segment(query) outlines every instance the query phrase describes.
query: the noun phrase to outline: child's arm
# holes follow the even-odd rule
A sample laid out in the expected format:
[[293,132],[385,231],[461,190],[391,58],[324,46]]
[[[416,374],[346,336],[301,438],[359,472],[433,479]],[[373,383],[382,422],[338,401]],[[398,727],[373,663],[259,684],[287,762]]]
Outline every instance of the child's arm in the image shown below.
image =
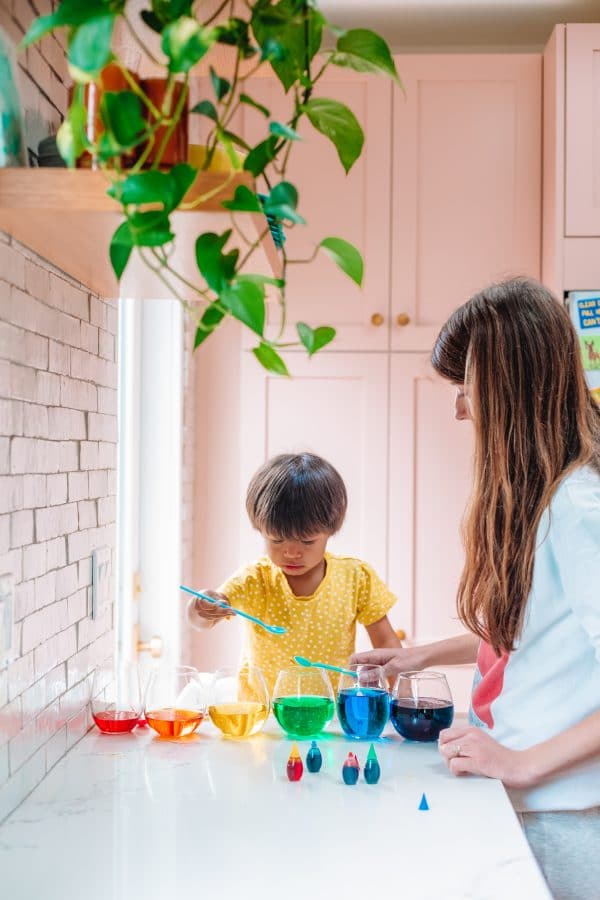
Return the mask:
[[[192,597],[188,603],[187,610],[187,614],[188,620],[193,627],[203,630],[214,626],[220,619],[229,617],[233,614],[223,607],[198,598]],[[206,594],[225,603],[229,604],[228,598],[223,594],[212,591],[202,591]]]
[[370,639],[373,647],[378,649],[387,648],[398,648],[402,647],[401,642],[397,636],[387,616],[384,617],[366,627]]

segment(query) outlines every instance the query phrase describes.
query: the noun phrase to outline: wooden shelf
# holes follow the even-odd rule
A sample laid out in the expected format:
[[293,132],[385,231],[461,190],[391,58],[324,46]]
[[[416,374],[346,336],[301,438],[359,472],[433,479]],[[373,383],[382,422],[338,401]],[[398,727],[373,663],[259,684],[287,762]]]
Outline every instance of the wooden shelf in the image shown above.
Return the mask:
[[[119,205],[105,194],[110,181],[103,172],[54,168],[26,169],[0,169],[0,228],[99,295],[110,298],[121,296],[150,297],[169,296],[164,286],[139,260],[132,259],[119,288],[110,265],[108,251],[111,237],[122,218]],[[179,271],[193,282],[197,273],[194,261],[194,241],[198,234],[207,230],[222,231],[228,225],[220,202],[232,198],[238,185],[253,186],[251,175],[243,172],[232,175],[217,173],[200,173],[185,199],[191,201],[201,195],[211,194],[210,199],[193,211],[177,212],[173,217],[177,248],[173,260]],[[252,269],[279,275],[281,262],[271,237],[268,233],[252,262]],[[261,235],[267,226],[264,216],[241,213],[251,219],[256,233]]]

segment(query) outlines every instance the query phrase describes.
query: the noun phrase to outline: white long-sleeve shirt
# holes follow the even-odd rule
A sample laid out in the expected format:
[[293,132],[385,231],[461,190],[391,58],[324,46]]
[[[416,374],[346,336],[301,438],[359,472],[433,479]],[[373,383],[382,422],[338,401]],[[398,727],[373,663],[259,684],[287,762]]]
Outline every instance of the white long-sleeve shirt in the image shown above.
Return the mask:
[[[553,737],[600,709],[600,475],[587,465],[578,469],[563,480],[542,517],[538,530],[532,586],[528,601],[523,632],[513,651],[498,658],[487,644],[481,643],[473,690],[471,715],[473,722],[488,729],[493,738],[509,748],[522,750]],[[509,791],[515,808],[520,811],[578,810],[600,805],[600,754],[595,759],[576,766],[531,789]]]

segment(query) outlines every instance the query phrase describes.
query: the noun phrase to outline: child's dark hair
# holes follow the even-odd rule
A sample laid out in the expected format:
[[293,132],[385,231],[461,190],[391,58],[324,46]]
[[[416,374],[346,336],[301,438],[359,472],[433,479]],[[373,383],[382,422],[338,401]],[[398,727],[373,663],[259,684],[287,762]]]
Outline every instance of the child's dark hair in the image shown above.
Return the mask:
[[321,457],[308,453],[296,454],[281,454],[267,461],[254,475],[249,485],[246,500],[246,509],[252,525],[263,534],[282,539],[301,539],[309,535],[320,533],[334,534],[342,527],[347,507],[347,494],[343,480],[335,468]]

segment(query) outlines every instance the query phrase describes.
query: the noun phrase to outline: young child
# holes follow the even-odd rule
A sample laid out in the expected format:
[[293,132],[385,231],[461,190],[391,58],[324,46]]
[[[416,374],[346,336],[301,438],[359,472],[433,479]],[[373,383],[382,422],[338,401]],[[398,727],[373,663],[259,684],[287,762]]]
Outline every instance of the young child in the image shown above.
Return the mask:
[[[211,595],[273,624],[286,627],[286,635],[274,636],[254,624],[246,623],[246,656],[263,671],[271,694],[279,671],[290,667],[294,655],[304,656],[311,660],[341,666],[346,666],[355,646],[356,623],[364,624],[374,647],[401,647],[386,615],[397,599],[367,563],[351,557],[336,556],[326,552],[327,542],[342,526],[347,509],[347,494],[342,478],[332,465],[315,454],[281,454],[265,463],[253,477],[247,490],[246,507],[251,523],[265,538],[267,555],[238,572]],[[222,618],[232,616],[226,609],[199,599],[192,599],[188,607],[188,618],[195,627],[212,627]]]

